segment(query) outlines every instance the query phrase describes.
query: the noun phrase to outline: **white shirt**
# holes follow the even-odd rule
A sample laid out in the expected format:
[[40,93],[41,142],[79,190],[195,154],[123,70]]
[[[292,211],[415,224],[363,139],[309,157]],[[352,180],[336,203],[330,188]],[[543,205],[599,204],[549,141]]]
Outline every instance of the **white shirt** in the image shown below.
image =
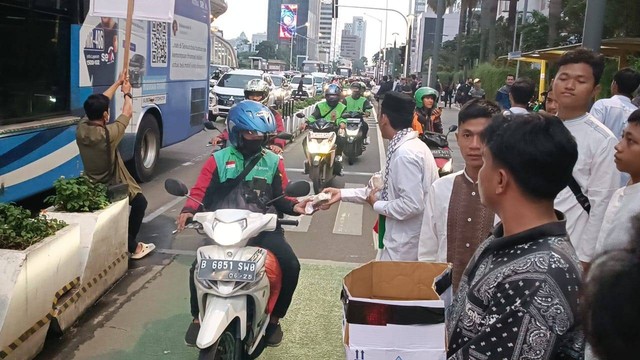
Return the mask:
[[525,108],[520,107],[516,106],[514,106],[510,108],[510,109],[503,112],[503,115],[516,114],[526,114],[530,112]]
[[614,191],[619,188],[620,174],[614,163],[614,150],[617,140],[611,131],[589,114],[586,114],[578,118],[564,121],[565,125],[575,138],[578,148],[578,158],[572,173],[583,192],[588,198],[591,206],[590,215],[584,210],[569,187],[567,187],[558,194],[555,201],[555,207],[566,215],[568,234],[580,260],[584,262],[590,262],[594,256],[597,239],[609,201]]
[[[425,204],[426,196],[431,185],[438,177],[437,166],[430,150],[417,136],[417,132],[409,132],[400,142],[397,149],[390,159],[389,165],[391,170],[388,181],[388,201],[379,200],[374,203],[373,209],[376,213],[386,216],[385,232],[383,240],[385,247],[382,251],[380,260],[390,261],[418,261],[418,246]],[[364,203],[368,194],[368,187],[356,189],[341,189],[342,201]]]
[[[455,179],[458,175],[463,174],[469,182],[476,183],[467,175],[465,171],[459,171],[436,180],[431,186],[428,192],[419,241],[418,256],[418,261],[443,262],[447,262],[447,239],[448,217],[450,203]],[[499,218],[496,214],[494,224],[499,223]],[[480,196],[474,191],[471,196]]]
[[636,215],[640,214],[640,183],[619,189],[613,194],[606,211],[601,229],[597,240],[596,249],[596,255],[609,250],[621,249],[625,247],[629,244],[632,227],[632,218]]
[[623,131],[627,124],[628,119],[631,113],[638,109],[638,107],[634,105],[628,97],[621,95],[615,95],[607,99],[602,99],[595,102],[592,107],[590,113],[592,115],[610,129],[617,138],[620,139],[622,135]]

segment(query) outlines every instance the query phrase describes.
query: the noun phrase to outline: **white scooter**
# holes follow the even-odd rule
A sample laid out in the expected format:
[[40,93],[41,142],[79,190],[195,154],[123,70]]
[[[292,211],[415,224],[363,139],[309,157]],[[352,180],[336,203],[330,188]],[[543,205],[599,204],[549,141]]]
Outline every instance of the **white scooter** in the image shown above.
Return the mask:
[[[192,222],[186,226],[203,232],[217,244],[197,248],[197,263],[194,276],[199,307],[200,330],[195,344],[200,350],[199,359],[225,359],[240,360],[257,358],[265,348],[264,336],[270,317],[270,311],[278,294],[272,294],[266,268],[267,258],[273,256],[267,250],[242,244],[264,231],[274,231],[277,225],[298,225],[298,220],[279,220],[276,214],[257,213],[246,210],[223,209],[213,212],[195,213]],[[310,191],[308,182],[300,181],[288,185],[283,196],[298,197],[307,195]],[[180,181],[168,178],[165,182],[165,190],[172,195],[189,197],[187,187]],[[277,260],[272,262],[277,268],[274,273],[281,274]],[[263,205],[267,208],[275,199]]]

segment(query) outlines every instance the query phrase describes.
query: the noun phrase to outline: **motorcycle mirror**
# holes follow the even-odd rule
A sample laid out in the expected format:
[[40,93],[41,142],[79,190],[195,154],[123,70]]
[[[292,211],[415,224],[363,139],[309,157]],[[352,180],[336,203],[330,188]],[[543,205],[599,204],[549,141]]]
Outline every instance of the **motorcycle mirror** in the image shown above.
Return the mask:
[[176,196],[186,196],[189,192],[187,187],[185,184],[178,180],[169,178],[165,180],[165,182],[164,186],[166,191],[170,194]]
[[455,132],[458,128],[458,126],[456,125],[451,125],[448,129],[449,132]]
[[282,132],[277,135],[276,136],[277,139],[290,140],[294,139],[293,138],[293,136],[291,133],[283,132]]
[[300,197],[308,195],[311,189],[309,183],[306,181],[295,181],[288,184],[285,190],[285,195],[291,197]]
[[296,114],[295,116],[299,118],[305,118],[305,115],[302,113],[296,113]]

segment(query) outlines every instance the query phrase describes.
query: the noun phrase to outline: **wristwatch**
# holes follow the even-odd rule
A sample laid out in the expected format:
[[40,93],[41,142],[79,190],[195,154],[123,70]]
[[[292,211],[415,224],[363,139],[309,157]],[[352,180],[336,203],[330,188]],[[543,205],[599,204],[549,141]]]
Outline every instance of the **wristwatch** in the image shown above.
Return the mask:
[[133,99],[133,98],[131,93],[125,93],[124,95],[125,99],[127,96],[132,99]]

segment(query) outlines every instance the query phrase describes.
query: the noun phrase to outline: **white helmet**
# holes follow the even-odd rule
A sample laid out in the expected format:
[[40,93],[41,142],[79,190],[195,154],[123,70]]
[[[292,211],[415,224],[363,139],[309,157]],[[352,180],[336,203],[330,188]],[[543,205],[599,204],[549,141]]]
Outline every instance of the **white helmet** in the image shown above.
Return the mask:
[[259,101],[264,105],[266,105],[268,100],[270,89],[268,84],[264,80],[258,79],[253,79],[249,81],[245,87],[244,92],[245,99],[249,99],[249,96],[253,95],[257,95],[263,98]]

